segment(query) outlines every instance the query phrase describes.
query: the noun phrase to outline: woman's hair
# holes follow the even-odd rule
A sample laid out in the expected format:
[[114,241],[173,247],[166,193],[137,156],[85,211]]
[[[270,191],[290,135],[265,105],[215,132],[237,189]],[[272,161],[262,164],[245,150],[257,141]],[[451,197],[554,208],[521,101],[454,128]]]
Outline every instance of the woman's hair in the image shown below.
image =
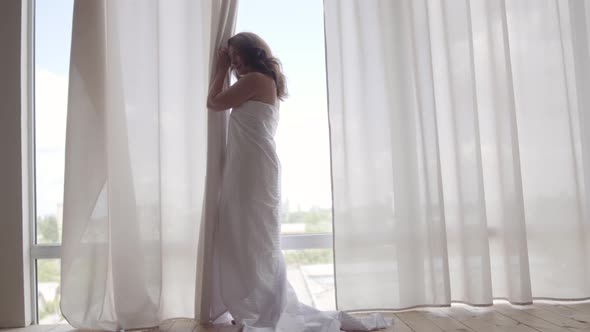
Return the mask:
[[[284,100],[287,96],[286,80],[281,68],[281,63],[277,58],[272,56],[271,50],[264,40],[254,33],[248,32],[241,32],[231,37],[228,41],[228,46],[232,46],[241,58],[245,65],[251,68],[255,71],[262,73],[271,77],[275,82],[277,91],[277,95],[280,100]],[[235,75],[239,78],[238,73],[234,71]]]

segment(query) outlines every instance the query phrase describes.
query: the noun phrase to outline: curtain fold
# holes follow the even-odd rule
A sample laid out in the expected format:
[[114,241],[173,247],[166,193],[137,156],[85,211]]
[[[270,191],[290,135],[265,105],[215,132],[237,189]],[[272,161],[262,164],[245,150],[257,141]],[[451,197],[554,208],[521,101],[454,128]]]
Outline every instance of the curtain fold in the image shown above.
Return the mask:
[[208,254],[204,238],[214,217],[216,200],[204,199],[212,195],[220,176],[218,169],[223,151],[225,132],[225,113],[210,114],[205,106],[215,51],[222,41],[230,35],[235,18],[236,0],[116,1],[75,1],[67,124],[61,283],[61,311],[70,324],[80,328],[115,330],[155,326],[167,318],[188,317],[209,321],[209,316],[203,317],[207,280],[202,271]]
[[[211,323],[227,310],[222,303],[218,286],[215,281],[218,277],[214,252],[214,233],[218,220],[218,203],[219,199],[226,144],[229,115],[229,111],[219,112],[208,111],[207,115],[208,127],[207,160],[205,196],[203,203],[203,218],[201,224],[201,237],[198,244],[203,246],[199,251],[198,269],[202,272],[197,280],[197,289],[202,296],[196,297],[195,316],[201,318],[201,323]],[[226,45],[228,40],[234,32],[237,16],[238,0],[225,0],[214,2],[213,13],[211,25],[211,39],[216,46]],[[209,83],[213,82],[216,66],[215,60],[218,47],[210,48],[209,66]]]
[[578,299],[590,297],[590,222],[588,215],[590,179],[589,138],[590,66],[589,39],[590,5],[582,0],[465,0],[455,1],[433,0],[324,0],[334,203],[334,234],[337,306],[344,310],[404,308],[423,305],[443,305],[455,301],[489,305],[494,298],[504,298],[515,303],[529,303],[534,298]]

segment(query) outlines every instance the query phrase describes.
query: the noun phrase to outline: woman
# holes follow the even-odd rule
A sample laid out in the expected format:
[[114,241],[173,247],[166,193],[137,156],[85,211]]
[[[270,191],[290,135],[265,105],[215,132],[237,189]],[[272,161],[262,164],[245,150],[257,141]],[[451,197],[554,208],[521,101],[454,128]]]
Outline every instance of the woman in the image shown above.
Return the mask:
[[[267,44],[258,36],[252,33],[239,33],[228,40],[228,48],[219,49],[215,77],[208,98],[208,108],[214,111],[232,110],[229,122],[227,147],[220,199],[219,222],[216,228],[214,241],[216,245],[214,263],[216,285],[215,286],[214,317],[228,311],[239,326],[243,326],[245,331],[313,331],[366,330],[387,326],[385,321],[380,314],[358,319],[341,312],[322,312],[300,303],[286,278],[286,268],[280,245],[280,207],[281,201],[280,178],[281,166],[276,152],[274,139],[279,117],[278,102],[287,96],[285,80],[279,61],[273,56]],[[238,81],[227,89],[222,89],[231,65]]]

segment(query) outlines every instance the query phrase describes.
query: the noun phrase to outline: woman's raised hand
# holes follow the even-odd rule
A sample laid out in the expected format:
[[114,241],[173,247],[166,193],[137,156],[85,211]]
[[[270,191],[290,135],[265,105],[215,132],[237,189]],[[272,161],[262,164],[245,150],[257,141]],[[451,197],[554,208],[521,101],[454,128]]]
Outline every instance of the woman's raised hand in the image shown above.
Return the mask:
[[229,69],[231,62],[229,56],[228,50],[226,47],[219,48],[217,54],[217,67],[218,71],[226,71]]

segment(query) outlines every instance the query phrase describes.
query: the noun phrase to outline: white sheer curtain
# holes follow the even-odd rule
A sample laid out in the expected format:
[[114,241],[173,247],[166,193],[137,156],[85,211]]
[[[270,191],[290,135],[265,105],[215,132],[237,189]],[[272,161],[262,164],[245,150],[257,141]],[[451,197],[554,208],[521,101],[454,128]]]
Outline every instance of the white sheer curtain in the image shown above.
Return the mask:
[[396,0],[325,0],[325,14],[335,219],[334,225],[337,302],[340,309],[401,308],[422,305],[440,305],[458,301],[487,305],[496,297],[523,304],[535,298],[590,298],[590,221],[588,216],[590,181],[590,2],[581,0]]
[[220,174],[218,170],[223,153],[226,114],[207,112],[206,101],[213,58],[217,46],[230,35],[235,20],[236,0],[159,0],[97,0],[75,1],[67,127],[63,239],[62,243],[61,310],[71,325],[83,328],[114,330],[155,326],[167,318],[186,317],[209,321],[208,310],[210,278],[203,274],[209,250],[203,239],[214,221],[216,200],[204,200],[205,194],[214,196]]

